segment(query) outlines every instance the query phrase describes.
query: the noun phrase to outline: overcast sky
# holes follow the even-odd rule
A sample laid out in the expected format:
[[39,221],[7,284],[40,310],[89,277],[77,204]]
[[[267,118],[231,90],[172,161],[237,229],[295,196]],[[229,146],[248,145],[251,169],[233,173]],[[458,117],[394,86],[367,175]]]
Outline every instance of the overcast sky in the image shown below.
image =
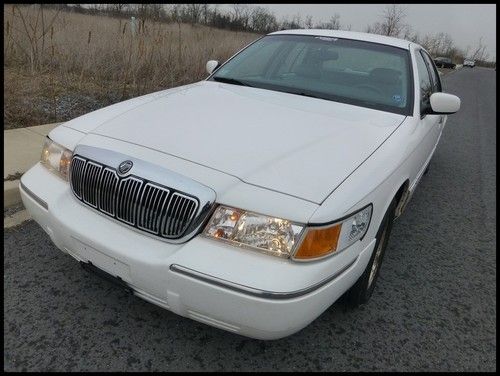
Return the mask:
[[[490,60],[496,60],[496,5],[492,4],[401,4],[406,11],[406,22],[412,26],[413,30],[418,31],[420,35],[430,33],[445,32],[451,35],[456,45],[462,49],[477,44],[479,37],[483,36],[483,42],[487,47]],[[328,20],[337,12],[340,16],[341,25],[351,24],[353,31],[362,31],[367,25],[379,20],[387,4],[254,4],[265,7],[274,13],[278,19],[284,16],[293,16],[300,13],[303,21],[306,15],[312,15],[314,22]]]

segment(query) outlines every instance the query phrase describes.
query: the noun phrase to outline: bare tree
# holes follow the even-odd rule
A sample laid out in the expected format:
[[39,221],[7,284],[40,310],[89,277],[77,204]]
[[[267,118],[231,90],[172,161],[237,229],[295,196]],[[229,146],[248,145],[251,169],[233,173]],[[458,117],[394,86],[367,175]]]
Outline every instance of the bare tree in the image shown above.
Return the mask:
[[115,3],[111,4],[106,4],[106,9],[113,12],[117,14],[121,14],[123,12],[128,8],[129,4],[120,4]]
[[[29,41],[29,50],[23,47],[17,40],[13,40],[16,45],[24,52],[29,59],[32,74],[34,74],[36,70],[40,69],[43,64],[45,44],[45,37],[50,30],[53,30],[52,27],[59,13],[60,9],[59,8],[49,21],[44,14],[44,4],[40,4],[27,7],[21,7],[17,5],[13,5],[12,10],[12,15],[20,19],[22,25],[22,29],[13,28],[22,34]],[[36,18],[32,13],[33,11],[36,15]]]
[[208,24],[210,14],[211,8],[210,10],[210,6],[208,3],[204,3],[203,5],[202,3],[202,12],[203,22],[204,24]]
[[336,13],[331,17],[329,21],[329,28],[335,30],[339,30],[341,27],[340,19],[340,15]]
[[233,21],[240,24],[244,29],[248,28],[249,23],[250,21],[252,10],[248,5],[244,4],[233,4]]
[[203,4],[196,4],[190,3],[192,4],[186,4],[185,7],[188,19],[191,24],[194,24],[199,22],[201,18],[203,10]]
[[142,19],[143,21],[146,19],[150,19],[157,20],[161,18],[162,18],[164,10],[162,4],[139,4],[137,10],[138,17]]
[[367,32],[379,34],[389,36],[398,37],[406,27],[404,20],[406,16],[405,10],[401,6],[394,4],[386,7],[382,16],[382,21],[376,23],[372,25],[368,25],[366,29]]
[[480,37],[478,43],[476,47],[473,51],[470,57],[474,60],[481,61],[485,61],[487,60],[489,56],[486,50],[486,45],[484,45],[482,41],[482,37]]
[[309,29],[313,27],[313,25],[312,16],[308,15],[305,19],[304,26]]
[[452,37],[446,33],[441,32],[434,35],[425,35],[420,42],[421,45],[434,56],[443,56],[452,57],[454,49],[456,51]]
[[410,25],[405,25],[403,29],[401,34],[401,38],[404,39],[411,41],[415,43],[419,43],[419,37],[418,33],[413,31]]
[[265,33],[277,30],[278,28],[276,17],[266,9],[259,6],[252,9],[251,18],[251,26],[253,30],[261,33]]
[[339,30],[341,29],[340,16],[338,13],[336,13],[331,17],[329,21],[325,22],[323,22],[317,25],[316,28],[323,29]]
[[299,29],[303,27],[301,18],[300,14],[297,14],[293,16],[291,20],[287,17],[283,17],[281,23],[280,28],[281,30],[288,29]]

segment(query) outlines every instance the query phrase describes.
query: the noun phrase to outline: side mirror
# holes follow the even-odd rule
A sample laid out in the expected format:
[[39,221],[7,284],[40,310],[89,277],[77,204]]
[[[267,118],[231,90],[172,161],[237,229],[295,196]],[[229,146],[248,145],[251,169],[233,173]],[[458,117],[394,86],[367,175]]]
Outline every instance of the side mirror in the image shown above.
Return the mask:
[[460,109],[461,102],[459,97],[447,93],[437,92],[430,95],[430,105],[431,109],[430,113],[435,114],[452,114],[456,112]]
[[212,74],[213,71],[219,66],[219,62],[216,60],[209,60],[206,64],[206,72],[207,70],[208,74]]

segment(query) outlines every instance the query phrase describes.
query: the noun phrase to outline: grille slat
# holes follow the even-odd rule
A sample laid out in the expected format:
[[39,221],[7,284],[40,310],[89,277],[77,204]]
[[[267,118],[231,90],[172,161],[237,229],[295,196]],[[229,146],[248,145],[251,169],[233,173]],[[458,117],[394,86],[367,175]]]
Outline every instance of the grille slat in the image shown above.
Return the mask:
[[142,181],[136,178],[132,177],[128,177],[120,181],[120,187],[118,191],[118,201],[119,201],[117,213],[116,212],[117,218],[129,224],[134,225],[136,224],[136,215],[135,210],[138,199],[139,192],[142,185]]
[[182,204],[180,205],[179,214],[177,218],[177,224],[176,222],[175,232],[180,231],[178,230],[182,228],[182,220],[184,213],[186,209],[187,204],[187,200],[182,200]]
[[84,176],[84,182],[85,180],[89,183],[83,185],[83,193],[82,198],[84,202],[90,205],[95,208],[99,207],[98,206],[97,199],[97,192],[99,175],[102,168],[102,166],[98,165],[93,162],[88,162],[85,169]]
[[75,157],[72,162],[71,165],[71,173],[75,175],[76,178],[75,181],[71,181],[71,185],[74,193],[80,200],[82,197],[82,187],[81,183],[82,179],[82,172],[85,167],[85,160],[81,159],[82,158]]
[[75,196],[86,204],[120,221],[144,231],[166,238],[173,239],[182,237],[196,217],[199,204],[197,199],[168,188],[132,175],[122,178],[117,173],[115,169],[76,155],[73,158],[70,171],[70,182],[72,190]]
[[113,192],[116,188],[119,179],[115,172],[109,168],[105,168],[102,174],[103,177],[101,181],[99,200],[99,209],[109,215],[113,216],[115,215],[115,211],[113,199]]
[[156,204],[158,197],[162,195],[161,194],[159,189],[151,189],[152,192],[149,203],[149,210],[147,211],[145,210],[147,220],[147,227],[151,229],[154,229],[153,215],[152,214]]
[[161,212],[163,205],[163,201],[167,198],[170,191],[167,189],[154,185],[148,182],[144,189],[142,201],[139,205],[139,211],[138,218],[139,220],[138,227],[149,232],[158,233],[159,230],[158,223],[161,217],[155,214]]
[[142,228],[145,220],[147,209],[146,211],[149,196],[151,195],[153,191],[151,187],[148,185],[146,185],[143,192],[143,198],[141,198],[143,204],[139,206],[139,210],[138,215],[139,222],[138,226]]
[[178,208],[177,204],[179,200],[179,196],[174,194],[173,198],[170,203],[168,209],[167,218],[167,222],[165,228],[166,231],[162,234],[165,236],[170,236],[173,224],[174,224],[175,218],[175,214]]

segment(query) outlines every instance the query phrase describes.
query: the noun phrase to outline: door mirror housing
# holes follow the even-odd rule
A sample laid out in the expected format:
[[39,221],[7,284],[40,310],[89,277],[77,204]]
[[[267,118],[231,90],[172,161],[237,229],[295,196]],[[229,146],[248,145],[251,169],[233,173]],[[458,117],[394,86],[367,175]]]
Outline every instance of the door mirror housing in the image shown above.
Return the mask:
[[443,115],[456,113],[460,108],[461,103],[460,98],[454,95],[440,92],[435,92],[430,97],[430,107],[427,113],[434,114],[443,114]]
[[219,61],[215,60],[209,60],[206,64],[206,70],[208,74],[212,74],[215,69],[219,66]]

